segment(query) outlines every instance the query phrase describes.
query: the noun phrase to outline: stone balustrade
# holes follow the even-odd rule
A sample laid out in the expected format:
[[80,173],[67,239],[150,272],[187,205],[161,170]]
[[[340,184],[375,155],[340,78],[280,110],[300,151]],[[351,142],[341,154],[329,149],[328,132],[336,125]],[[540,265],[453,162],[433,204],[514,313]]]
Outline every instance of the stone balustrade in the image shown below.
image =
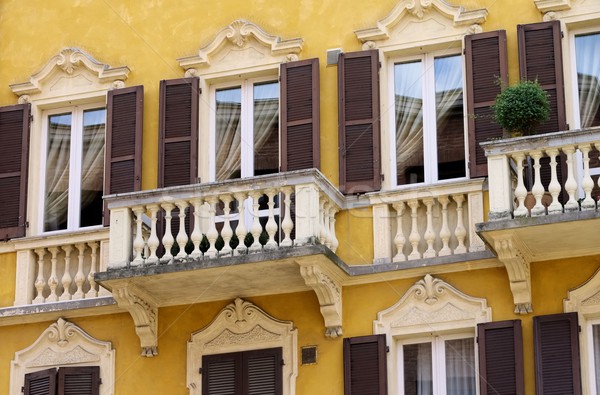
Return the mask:
[[484,250],[484,244],[475,232],[475,223],[483,222],[483,180],[471,180],[434,185],[425,187],[421,186],[378,194],[370,198],[373,208],[374,263],[402,262],[420,259],[440,257]]
[[[593,196],[592,191],[596,185],[600,188],[600,183],[595,183],[592,176],[600,173],[599,168],[590,168],[590,152],[600,149],[600,127],[487,142],[481,144],[485,151],[488,162],[490,205],[490,221],[523,217],[552,215],[576,211],[597,210],[597,196]],[[525,169],[532,175],[533,182],[526,182]],[[549,181],[544,187],[542,174],[549,174]],[[564,198],[558,199],[562,192]],[[562,175],[562,184],[558,175]],[[559,164],[564,160],[564,166]]]
[[133,267],[143,265],[167,264],[190,259],[216,258],[298,246],[317,240],[335,252],[338,242],[335,233],[335,215],[343,205],[343,197],[318,170],[304,170],[229,181],[173,187],[106,197],[111,214],[109,268]]
[[108,229],[103,229],[65,234],[53,234],[42,237],[23,239],[15,243],[15,247],[17,254],[17,286],[15,292],[15,306],[38,304],[94,298],[110,294],[94,281],[94,273],[105,270],[106,264],[103,252],[108,249]]

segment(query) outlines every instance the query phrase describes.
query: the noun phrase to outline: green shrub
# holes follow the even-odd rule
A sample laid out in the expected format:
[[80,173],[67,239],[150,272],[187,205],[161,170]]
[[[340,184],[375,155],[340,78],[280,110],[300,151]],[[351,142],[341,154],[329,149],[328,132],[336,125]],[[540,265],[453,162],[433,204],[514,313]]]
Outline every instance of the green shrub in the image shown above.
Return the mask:
[[534,133],[537,126],[542,122],[548,119],[550,110],[549,97],[548,93],[541,87],[537,81],[522,81],[514,85],[505,88],[501,93],[497,95],[495,103],[492,107],[494,114],[495,121],[504,129],[512,133],[521,133],[524,135],[529,135]]

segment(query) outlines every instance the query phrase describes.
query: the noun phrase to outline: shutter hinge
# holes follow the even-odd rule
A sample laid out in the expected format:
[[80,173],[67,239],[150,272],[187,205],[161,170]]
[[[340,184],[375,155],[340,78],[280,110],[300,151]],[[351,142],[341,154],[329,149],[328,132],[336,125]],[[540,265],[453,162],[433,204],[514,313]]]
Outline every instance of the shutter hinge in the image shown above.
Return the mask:
[[382,68],[382,63],[380,60],[378,63],[379,68]]
[[199,184],[201,183],[201,177],[197,177],[196,179],[196,183]]
[[103,384],[102,380],[100,377],[98,380],[98,384],[101,385]]
[[200,376],[203,372],[203,370],[201,366],[198,370],[198,374],[199,372]]
[[561,31],[561,38],[564,38],[564,33],[565,32]]
[[580,334],[582,330],[580,325],[578,325],[578,331]]
[[567,130],[570,130],[570,126],[567,122],[566,126]]
[[284,359],[281,359],[281,366],[285,366],[285,362]]
[[29,221],[26,221],[25,223],[25,227],[28,228],[29,228],[30,224],[29,225]]
[[31,113],[29,116],[29,122],[30,124],[33,123],[34,117],[33,113],[32,115]]
[[381,181],[383,181],[385,180],[385,175],[382,173],[381,175],[380,173]]
[[21,388],[21,392],[24,393],[25,388],[23,385]]
[[466,55],[466,49],[467,48],[463,49],[462,54],[465,55]]
[[479,338],[477,337],[475,337],[475,340],[478,345],[479,342]]
[[386,353],[389,353],[390,351],[390,350],[389,346],[386,346],[385,349]]

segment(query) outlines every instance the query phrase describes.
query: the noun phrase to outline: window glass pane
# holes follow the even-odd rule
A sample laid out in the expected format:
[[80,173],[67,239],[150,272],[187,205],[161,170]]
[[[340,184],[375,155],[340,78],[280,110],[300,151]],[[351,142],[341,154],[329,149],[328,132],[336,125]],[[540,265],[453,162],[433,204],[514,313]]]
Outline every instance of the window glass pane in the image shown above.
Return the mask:
[[593,373],[595,378],[596,386],[596,394],[600,394],[600,324],[598,325],[593,325],[592,328],[593,342],[594,364],[594,371]]
[[420,344],[411,344],[403,346],[404,385],[404,395],[430,395],[433,393],[432,360],[432,343],[422,343]]
[[105,122],[106,116],[106,112],[104,108],[84,111],[83,116],[83,134],[81,186],[81,207],[80,226],[82,227],[102,224],[103,192],[104,157]]
[[476,394],[476,372],[474,350],[474,338],[450,340],[445,341],[446,375],[446,391],[447,395],[463,395]]
[[462,74],[461,56],[448,56],[434,59],[435,82],[437,134],[438,180],[462,177],[466,176],[465,163],[464,130]]
[[71,113],[59,114],[48,116],[47,153],[46,162],[45,191],[44,224],[44,230],[49,231],[67,229],[67,221],[70,161],[71,128],[72,120]]
[[279,144],[279,84],[275,82],[254,85],[254,156],[254,175],[259,175],[279,172],[279,154],[278,150]]
[[580,121],[581,127],[600,126],[600,62],[597,61],[600,57],[600,33],[594,33],[594,34],[575,36],[576,61],[579,95]]
[[241,87],[216,90],[216,101],[215,105],[216,113],[216,181],[239,178],[241,178]]
[[423,137],[423,118],[422,65],[420,61],[406,63],[399,63],[394,66],[395,121],[396,132],[397,185],[416,183],[424,181]]

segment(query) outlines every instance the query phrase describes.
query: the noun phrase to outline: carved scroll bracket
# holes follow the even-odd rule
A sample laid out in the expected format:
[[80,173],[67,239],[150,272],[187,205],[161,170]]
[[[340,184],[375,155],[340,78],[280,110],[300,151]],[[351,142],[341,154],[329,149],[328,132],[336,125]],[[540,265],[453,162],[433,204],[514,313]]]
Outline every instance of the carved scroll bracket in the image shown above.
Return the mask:
[[147,357],[152,357],[158,354],[157,349],[157,337],[158,307],[156,301],[151,297],[136,286],[126,283],[125,284],[114,286],[112,290],[113,297],[119,306],[127,310],[133,318],[137,335],[140,339],[142,351],[141,355]]
[[305,283],[315,291],[320,305],[320,310],[324,320],[326,329],[325,333],[326,337],[335,338],[342,335],[342,289],[341,282],[333,277],[323,272],[318,265],[304,264],[300,264],[300,271]]
[[498,255],[498,259],[505,265],[508,275],[515,305],[514,313],[523,314],[532,313],[531,281],[530,274],[530,261],[523,252],[516,241],[511,235],[503,238],[499,238],[494,241],[494,246]]

